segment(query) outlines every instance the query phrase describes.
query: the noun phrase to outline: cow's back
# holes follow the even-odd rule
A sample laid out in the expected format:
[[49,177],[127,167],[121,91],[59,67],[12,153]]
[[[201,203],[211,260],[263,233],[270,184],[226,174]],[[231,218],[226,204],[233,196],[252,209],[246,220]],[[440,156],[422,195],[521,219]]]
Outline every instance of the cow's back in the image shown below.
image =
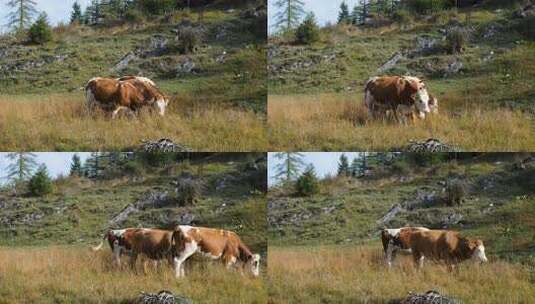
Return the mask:
[[155,259],[159,259],[169,254],[171,249],[171,245],[172,231],[156,229],[138,228],[132,231],[132,248],[134,252],[144,254],[150,258]]

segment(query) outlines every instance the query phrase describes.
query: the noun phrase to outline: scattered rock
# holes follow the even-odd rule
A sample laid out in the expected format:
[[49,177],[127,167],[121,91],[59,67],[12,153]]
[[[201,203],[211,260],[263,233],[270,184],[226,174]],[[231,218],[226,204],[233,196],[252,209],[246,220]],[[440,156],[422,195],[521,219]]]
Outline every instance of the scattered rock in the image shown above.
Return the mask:
[[184,57],[181,62],[177,64],[176,69],[177,78],[184,74],[196,73],[195,72],[197,71],[195,69],[196,65],[192,58],[188,57]]
[[155,141],[146,140],[142,141],[141,150],[145,152],[191,152],[192,150],[185,146],[174,143],[172,140],[165,138]]
[[135,52],[131,51],[124,56],[112,69],[114,71],[121,71],[127,68],[128,66],[131,62],[139,59],[139,56],[136,55]]
[[156,294],[154,293],[149,293],[141,292],[141,294],[138,298],[135,303],[138,304],[193,304],[192,300],[182,296],[178,296],[174,295],[169,291],[163,290]]
[[423,142],[411,141],[404,150],[408,152],[417,152],[421,153],[422,152],[460,152],[460,149],[457,147],[449,145],[442,143],[437,139],[432,138]]
[[460,59],[459,58],[455,58],[454,60],[447,64],[447,66],[442,70],[444,77],[446,77],[452,74],[454,74],[458,73],[462,70],[464,66]]
[[461,304],[461,301],[453,298],[442,295],[438,292],[433,290],[430,290],[423,294],[418,294],[410,292],[407,297],[399,301],[394,301],[394,303],[405,304],[434,304],[438,303],[443,304]]
[[381,74],[393,68],[398,62],[404,58],[403,54],[400,52],[396,52],[392,57],[377,70],[377,73]]
[[120,226],[123,222],[127,220],[129,216],[133,213],[139,212],[140,210],[144,210],[148,208],[161,208],[173,204],[174,200],[170,198],[167,192],[149,191],[140,197],[136,202],[129,204],[118,214],[109,221],[111,227],[115,227]]
[[380,219],[375,222],[379,225],[379,226],[384,225],[392,220],[398,213],[403,212],[406,210],[400,206],[402,205],[398,204],[396,204]]
[[448,227],[452,225],[456,225],[460,223],[463,218],[463,215],[458,213],[454,213],[444,216],[441,220],[441,225],[443,229],[447,229]]

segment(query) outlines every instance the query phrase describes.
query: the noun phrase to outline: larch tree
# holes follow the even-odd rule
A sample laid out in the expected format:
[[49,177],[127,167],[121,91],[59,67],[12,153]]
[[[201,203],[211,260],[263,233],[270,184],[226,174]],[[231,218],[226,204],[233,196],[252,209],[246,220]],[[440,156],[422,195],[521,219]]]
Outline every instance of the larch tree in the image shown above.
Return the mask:
[[34,17],[37,13],[35,0],[11,0],[7,2],[7,6],[13,10],[7,15],[8,21],[7,26],[11,28],[17,32],[21,32],[28,28],[32,23]]
[[36,155],[32,153],[17,152],[7,154],[7,158],[12,162],[7,168],[7,178],[11,181],[16,185],[28,180],[32,176],[33,172],[37,165],[37,163],[35,160]]
[[275,22],[274,27],[283,32],[287,32],[295,28],[299,25],[301,19],[305,13],[304,6],[304,1],[300,0],[277,0],[274,5],[277,7],[278,11],[275,15]]
[[299,175],[301,171],[305,164],[303,160],[304,155],[302,153],[292,152],[283,152],[279,153],[276,153],[274,157],[281,162],[275,166],[275,178],[280,181],[286,184],[290,182],[295,180]]

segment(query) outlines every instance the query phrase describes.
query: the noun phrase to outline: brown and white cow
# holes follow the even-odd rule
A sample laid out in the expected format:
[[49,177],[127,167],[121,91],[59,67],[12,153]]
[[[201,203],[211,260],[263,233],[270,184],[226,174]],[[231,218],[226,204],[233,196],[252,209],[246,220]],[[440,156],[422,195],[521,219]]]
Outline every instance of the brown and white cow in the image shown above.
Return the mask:
[[481,262],[487,262],[488,260],[485,254],[485,248],[482,240],[476,239],[469,239],[460,235],[458,231],[438,230],[433,230],[429,231],[418,231],[410,233],[410,246],[415,264],[421,269],[425,258],[437,261],[443,261],[452,269],[459,263],[465,260],[472,259]]
[[381,238],[386,262],[389,267],[391,267],[396,255],[398,252],[407,253],[411,253],[410,234],[419,231],[429,231],[429,229],[424,227],[402,227],[404,228],[390,229],[383,229],[381,233]]
[[107,240],[113,253],[112,254],[114,263],[119,266],[121,254],[130,256],[130,264],[133,268],[139,255],[143,255],[148,258],[155,261],[166,259],[171,262],[172,254],[172,249],[171,242],[173,231],[167,230],[148,228],[127,228],[118,230],[109,230],[101,243],[97,246],[92,248],[94,252],[101,249],[105,240]]
[[364,101],[365,105],[368,109],[369,115],[374,118],[386,115],[388,111],[392,112],[396,121],[401,122],[398,116],[398,110],[411,111],[415,107],[419,118],[424,119],[427,114],[433,111],[430,105],[430,99],[437,105],[434,107],[438,112],[438,102],[435,98],[431,99],[428,92],[424,81],[416,77],[408,76],[382,76],[380,77],[372,77],[366,83]]
[[237,234],[231,231],[201,227],[181,226],[176,227],[172,239],[174,250],[174,258],[175,274],[177,278],[185,276],[184,263],[189,257],[196,253],[199,253],[213,260],[219,260],[228,268],[233,267],[240,263],[243,269],[251,272],[253,276],[259,276],[259,271],[260,255],[252,253],[249,249],[241,240]]
[[89,110],[97,106],[108,112],[112,113],[114,119],[121,110],[129,110],[135,112],[145,106],[149,106],[157,110],[161,116],[165,116],[165,110],[169,102],[169,100],[156,86],[152,80],[143,77],[128,76],[118,79],[97,77],[89,80],[85,87],[86,95],[86,104]]

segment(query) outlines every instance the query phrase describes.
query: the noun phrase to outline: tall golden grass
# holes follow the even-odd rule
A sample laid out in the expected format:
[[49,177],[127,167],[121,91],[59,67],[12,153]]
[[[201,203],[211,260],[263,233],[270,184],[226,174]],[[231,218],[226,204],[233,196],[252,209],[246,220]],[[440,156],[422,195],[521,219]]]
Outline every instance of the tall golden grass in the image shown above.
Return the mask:
[[124,117],[113,120],[103,115],[86,115],[81,94],[58,94],[46,96],[0,96],[0,150],[5,151],[25,150],[30,151],[61,151],[128,150],[139,147],[142,140],[156,140],[162,138],[169,138],[194,150],[211,151],[263,151],[267,150],[266,126],[265,119],[262,115],[222,105],[215,102],[195,102],[191,96],[173,101],[165,117],[145,111],[135,118]]
[[[282,150],[293,150],[306,151],[329,150],[382,151],[405,147],[411,139],[420,141],[430,138],[436,138],[446,143],[455,145],[466,151],[530,151],[535,149],[535,131],[533,119],[519,111],[513,111],[505,109],[484,109],[472,107],[459,107],[444,109],[443,104],[455,104],[455,99],[441,104],[441,113],[423,121],[416,121],[415,124],[401,125],[391,122],[368,120],[366,110],[361,101],[360,94],[351,95],[337,94],[270,96],[268,103],[268,121],[270,145],[273,151]],[[461,109],[455,113],[453,109]]]
[[140,292],[158,292],[166,289],[177,295],[188,297],[196,303],[267,303],[267,292],[263,280],[242,275],[237,272],[229,271],[217,264],[192,267],[185,278],[177,280],[171,268],[164,262],[158,268],[148,267],[145,273],[139,262],[136,272],[128,269],[117,269],[113,268],[109,251],[94,253],[87,248],[73,247],[51,247],[29,248],[0,248],[0,303],[130,303],[139,296]]
[[385,267],[381,249],[377,246],[364,245],[360,247],[320,247],[286,248],[270,246],[268,253],[270,303],[384,303],[405,297],[411,292],[422,293],[432,289],[449,296],[453,296],[467,303],[535,303],[535,287],[530,280],[530,274],[519,266],[491,259],[488,264],[478,265],[467,262],[460,265],[458,272],[449,272],[445,266],[428,264],[420,271],[416,270],[410,257],[399,256],[394,267],[389,270]]

